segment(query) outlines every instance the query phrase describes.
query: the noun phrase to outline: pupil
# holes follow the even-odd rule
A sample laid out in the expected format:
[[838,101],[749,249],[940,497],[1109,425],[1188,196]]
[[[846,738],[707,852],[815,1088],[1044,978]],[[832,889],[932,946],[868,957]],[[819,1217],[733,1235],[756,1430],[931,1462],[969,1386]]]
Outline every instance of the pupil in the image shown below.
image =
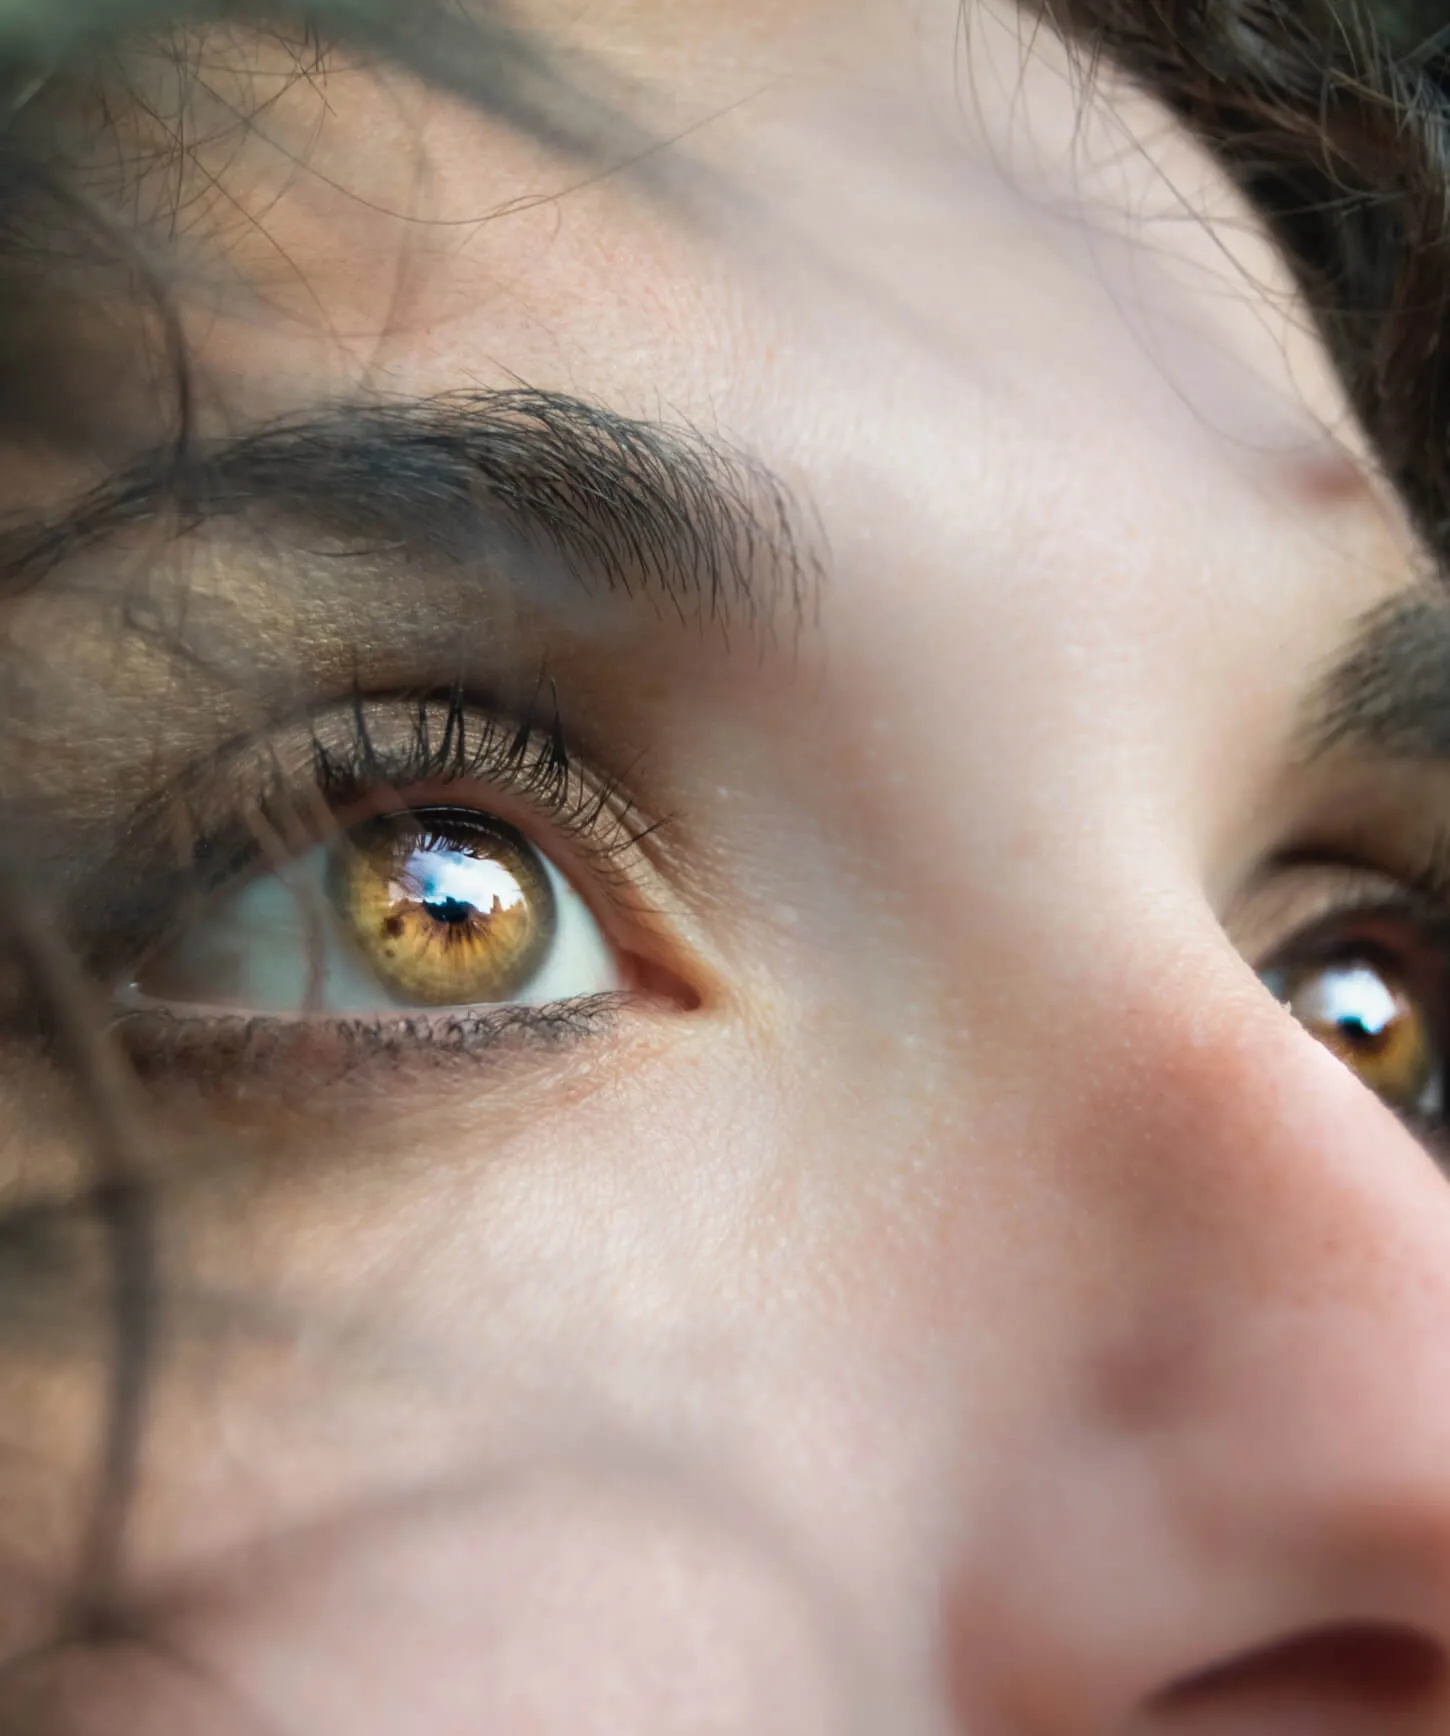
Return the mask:
[[1383,1046],[1387,1033],[1383,1027],[1377,1030],[1372,1029],[1356,1016],[1348,1015],[1341,1019],[1339,1028],[1346,1041],[1358,1049],[1372,1050]]
[[430,839],[408,857],[400,889],[407,898],[407,882],[412,882],[411,899],[431,921],[446,929],[462,929],[527,906],[527,894],[511,864],[494,857],[452,848],[442,839]]
[[441,923],[455,925],[466,923],[476,914],[476,906],[453,897],[445,897],[441,899],[425,901],[424,907],[430,917]]

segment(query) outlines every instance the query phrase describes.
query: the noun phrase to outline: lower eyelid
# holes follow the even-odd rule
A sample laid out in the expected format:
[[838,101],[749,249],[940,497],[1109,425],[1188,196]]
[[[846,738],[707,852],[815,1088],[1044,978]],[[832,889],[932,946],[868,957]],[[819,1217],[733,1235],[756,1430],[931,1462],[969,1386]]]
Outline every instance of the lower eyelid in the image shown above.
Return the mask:
[[207,1094],[312,1099],[331,1086],[372,1077],[380,1068],[389,1073],[427,1074],[464,1061],[470,1079],[477,1081],[480,1063],[538,1062],[543,1056],[568,1054],[576,1045],[606,1034],[639,999],[631,990],[617,990],[572,1000],[362,1016],[230,1014],[151,1001],[131,990],[112,1023],[113,1033],[143,1083],[187,1084]]

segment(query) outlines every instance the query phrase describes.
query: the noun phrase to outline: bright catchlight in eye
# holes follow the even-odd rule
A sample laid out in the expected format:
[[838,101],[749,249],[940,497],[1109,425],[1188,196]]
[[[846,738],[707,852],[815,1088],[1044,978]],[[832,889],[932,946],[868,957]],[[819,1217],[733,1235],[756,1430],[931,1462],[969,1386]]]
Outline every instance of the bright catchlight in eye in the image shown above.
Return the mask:
[[279,1016],[384,1014],[406,1010],[548,1003],[608,992],[625,986],[618,961],[584,900],[554,864],[509,824],[482,812],[458,807],[424,807],[365,819],[283,867],[258,875],[223,897],[138,973],[127,998],[199,1010]]

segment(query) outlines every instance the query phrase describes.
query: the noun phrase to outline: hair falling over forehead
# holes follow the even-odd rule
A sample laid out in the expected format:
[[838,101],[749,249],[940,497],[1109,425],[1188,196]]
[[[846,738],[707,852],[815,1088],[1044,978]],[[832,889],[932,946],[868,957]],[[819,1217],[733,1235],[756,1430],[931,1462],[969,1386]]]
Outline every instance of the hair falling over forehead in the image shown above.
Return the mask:
[[[1086,81],[1100,60],[1122,69],[1165,102],[1205,142],[1264,215],[1294,268],[1380,461],[1433,550],[1450,560],[1450,293],[1450,32],[1426,33],[1410,8],[1319,0],[1041,0],[1039,12],[1074,45]],[[144,409],[146,446],[160,424],[175,456],[175,520],[183,528],[205,452],[193,463],[195,416],[189,359],[170,305],[164,222],[130,228],[68,160],[72,135],[51,125],[50,92],[102,58],[120,32],[155,31],[185,85],[190,50],[185,26],[214,21],[286,32],[300,78],[313,76],[334,43],[374,51],[574,156],[637,154],[647,149],[604,89],[552,65],[540,46],[490,12],[411,0],[315,0],[300,22],[263,5],[170,5],[154,0],[0,0],[0,414],[0,425],[18,442],[82,452],[92,481],[74,513],[61,500],[39,521],[15,514],[0,544],[13,557],[0,592],[28,584],[48,552],[86,534],[86,512],[122,491],[137,441],[96,412],[85,373],[87,316],[103,305],[111,327],[135,327],[128,353],[161,388]],[[108,1423],[68,1619],[74,1632],[107,1631],[159,1309],[146,1216],[147,1149],[124,1069],[103,1038],[88,983],[48,925],[26,873],[24,812],[0,814],[0,909],[8,926],[5,999],[38,1007],[58,1059],[77,1083],[95,1162],[87,1208],[105,1243],[112,1377]],[[0,1231],[0,1293],[11,1281],[4,1268],[31,1269],[55,1228],[20,1221]],[[598,423],[554,430],[592,456],[628,435]],[[147,514],[165,523],[165,475],[148,475]],[[506,406],[513,423],[542,413],[520,396]],[[742,557],[732,529],[722,571]]]
[[[1450,366],[1440,342],[1450,310],[1450,38],[1433,4],[1392,0],[1030,0],[1034,8],[1073,45],[1085,80],[1101,60],[1126,72],[1175,111],[1221,161],[1270,224],[1300,282],[1382,464],[1434,550],[1450,552]],[[15,367],[14,351],[50,329],[39,303],[103,255],[141,295],[169,353],[173,421],[184,436],[189,419],[185,358],[167,312],[165,261],[149,236],[130,235],[74,184],[55,139],[27,124],[40,96],[72,63],[126,32],[219,21],[291,30],[298,77],[312,76],[333,43],[371,48],[582,160],[621,160],[651,147],[600,81],[552,66],[545,51],[491,8],[458,9],[434,0],[397,8],[381,0],[319,0],[292,21],[284,8],[210,0],[181,7],[162,0],[69,0],[59,5],[7,0],[0,7],[0,92],[8,92],[9,123],[0,138],[0,255],[6,264],[6,304],[32,319],[32,331],[10,318],[0,336],[0,368]],[[37,415],[22,374],[0,373],[0,414]],[[184,86],[189,52],[185,33],[164,37]]]
[[1450,37],[1433,7],[1266,0],[1176,4],[1171,0],[1045,0],[1044,13],[1083,46],[1086,63],[1105,56],[1166,101],[1216,154],[1268,221],[1298,277],[1386,474],[1401,492],[1421,533],[1439,557],[1450,555],[1450,365],[1441,342],[1450,314]]

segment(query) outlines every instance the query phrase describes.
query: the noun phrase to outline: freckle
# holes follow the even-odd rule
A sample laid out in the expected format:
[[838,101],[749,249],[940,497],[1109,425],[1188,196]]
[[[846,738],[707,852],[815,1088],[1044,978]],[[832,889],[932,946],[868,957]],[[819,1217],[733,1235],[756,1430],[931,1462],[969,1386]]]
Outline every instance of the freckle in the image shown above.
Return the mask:
[[393,914],[384,919],[382,926],[383,932],[388,938],[396,939],[403,933],[404,921],[401,915]]

